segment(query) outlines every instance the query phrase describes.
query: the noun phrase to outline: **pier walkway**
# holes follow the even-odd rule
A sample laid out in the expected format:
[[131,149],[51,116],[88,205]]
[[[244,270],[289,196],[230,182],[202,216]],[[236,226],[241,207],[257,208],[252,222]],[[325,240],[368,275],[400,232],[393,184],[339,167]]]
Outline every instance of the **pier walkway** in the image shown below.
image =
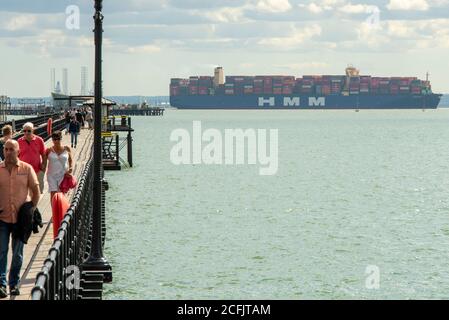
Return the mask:
[[[27,245],[24,246],[24,258],[21,273],[21,282],[20,287],[21,295],[16,297],[12,297],[9,299],[22,300],[29,300],[31,292],[35,284],[37,274],[40,272],[46,258],[48,254],[49,250],[53,243],[53,227],[51,221],[52,213],[50,201],[50,193],[48,193],[48,188],[46,178],[45,179],[45,188],[40,200],[38,207],[44,222],[44,227],[40,230],[38,234],[32,234]],[[78,137],[78,143],[77,148],[72,148],[72,154],[74,161],[74,175],[78,181],[92,153],[93,137],[93,130],[83,129]],[[62,143],[70,146],[70,135],[64,132]],[[76,191],[75,188],[66,195],[70,203]],[[46,143],[46,147],[50,147],[53,141],[49,140]],[[10,267],[11,256],[9,253],[8,262],[8,268]]]

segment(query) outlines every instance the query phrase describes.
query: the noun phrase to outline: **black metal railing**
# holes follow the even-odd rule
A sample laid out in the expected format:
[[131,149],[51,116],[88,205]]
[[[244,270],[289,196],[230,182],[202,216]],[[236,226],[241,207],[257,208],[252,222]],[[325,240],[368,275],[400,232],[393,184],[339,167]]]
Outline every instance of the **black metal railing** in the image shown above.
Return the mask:
[[[53,114],[44,116],[35,118],[33,118],[20,120],[19,124],[16,121],[15,126],[16,128],[20,128],[20,131],[15,131],[13,138],[17,140],[18,139],[23,136],[23,132],[21,130],[23,125],[27,122],[31,122],[35,127],[34,134],[40,137],[45,141],[49,140],[51,136],[48,134],[47,125],[48,120],[51,116],[52,120],[52,131],[60,130],[62,131],[66,126],[65,118],[61,118],[61,114]],[[7,122],[2,124],[4,125],[12,122]],[[0,137],[2,137],[1,130],[0,132]],[[2,125],[0,123],[0,128]]]
[[164,108],[156,107],[151,107],[153,108],[129,109],[118,109],[114,108],[109,111],[109,115],[114,116],[163,116],[164,114],[165,109]]
[[[31,296],[32,300],[74,300],[83,298],[83,276],[80,267],[81,263],[89,256],[91,245],[93,202],[93,162],[92,157],[87,163],[79,181],[78,187],[70,207],[62,220],[60,228],[42,268],[37,276],[34,288],[32,289]],[[104,226],[104,212],[102,212],[102,223]],[[104,185],[101,191],[104,198]],[[105,232],[102,234],[104,243]]]
[[48,119],[52,117],[53,121],[60,119],[62,117],[63,113],[48,113],[50,114],[39,115],[41,116],[27,118],[23,119],[20,119],[12,121],[12,120],[4,122],[0,122],[0,127],[4,127],[3,126],[8,124],[14,126],[13,129],[14,131],[18,131],[22,129],[22,127],[25,123],[29,122],[33,123],[35,127],[37,127],[47,123]]

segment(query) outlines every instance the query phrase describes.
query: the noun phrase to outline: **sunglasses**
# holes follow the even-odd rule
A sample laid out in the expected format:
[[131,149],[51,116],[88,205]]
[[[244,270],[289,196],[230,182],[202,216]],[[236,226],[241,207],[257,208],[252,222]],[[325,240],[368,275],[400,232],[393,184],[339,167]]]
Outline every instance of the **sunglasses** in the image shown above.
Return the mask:
[[54,136],[53,135],[52,140],[60,140],[63,138],[56,136],[57,137]]
[[25,133],[31,133],[33,131],[31,130],[24,130]]

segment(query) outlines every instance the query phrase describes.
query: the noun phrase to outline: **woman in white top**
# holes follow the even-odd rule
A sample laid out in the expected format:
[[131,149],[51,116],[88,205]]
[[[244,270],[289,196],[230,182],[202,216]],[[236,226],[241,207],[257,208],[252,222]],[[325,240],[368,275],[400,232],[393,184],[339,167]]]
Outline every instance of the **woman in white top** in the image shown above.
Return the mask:
[[89,129],[92,130],[93,128],[93,113],[91,109],[89,107],[86,111],[86,116],[85,118],[88,123]]
[[48,187],[51,194],[51,200],[55,194],[60,191],[59,187],[66,174],[72,174],[73,168],[73,163],[71,151],[70,147],[66,146],[63,146],[61,142],[62,138],[62,132],[58,130],[52,133],[52,138],[53,146],[46,151],[48,161],[47,174]]

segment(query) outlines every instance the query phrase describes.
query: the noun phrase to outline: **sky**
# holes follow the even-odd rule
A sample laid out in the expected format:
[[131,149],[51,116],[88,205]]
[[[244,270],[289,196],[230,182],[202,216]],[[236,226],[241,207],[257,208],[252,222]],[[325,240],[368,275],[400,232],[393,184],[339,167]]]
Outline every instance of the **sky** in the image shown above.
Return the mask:
[[[334,0],[155,0],[103,0],[104,25],[103,86],[105,95],[167,95],[170,78],[197,75],[213,75],[213,67],[222,66],[226,75],[280,75],[343,74],[346,67],[351,64],[359,68],[362,74],[377,76],[416,76],[424,80],[428,71],[434,92],[449,93],[449,0],[368,0],[362,1]],[[69,68],[69,93],[79,95],[81,83],[80,76],[82,66],[87,66],[90,87],[93,81],[94,56],[93,29],[93,0],[0,0],[0,94],[12,97],[31,97],[50,96],[50,68],[56,68],[56,79],[61,81],[63,68]]]

